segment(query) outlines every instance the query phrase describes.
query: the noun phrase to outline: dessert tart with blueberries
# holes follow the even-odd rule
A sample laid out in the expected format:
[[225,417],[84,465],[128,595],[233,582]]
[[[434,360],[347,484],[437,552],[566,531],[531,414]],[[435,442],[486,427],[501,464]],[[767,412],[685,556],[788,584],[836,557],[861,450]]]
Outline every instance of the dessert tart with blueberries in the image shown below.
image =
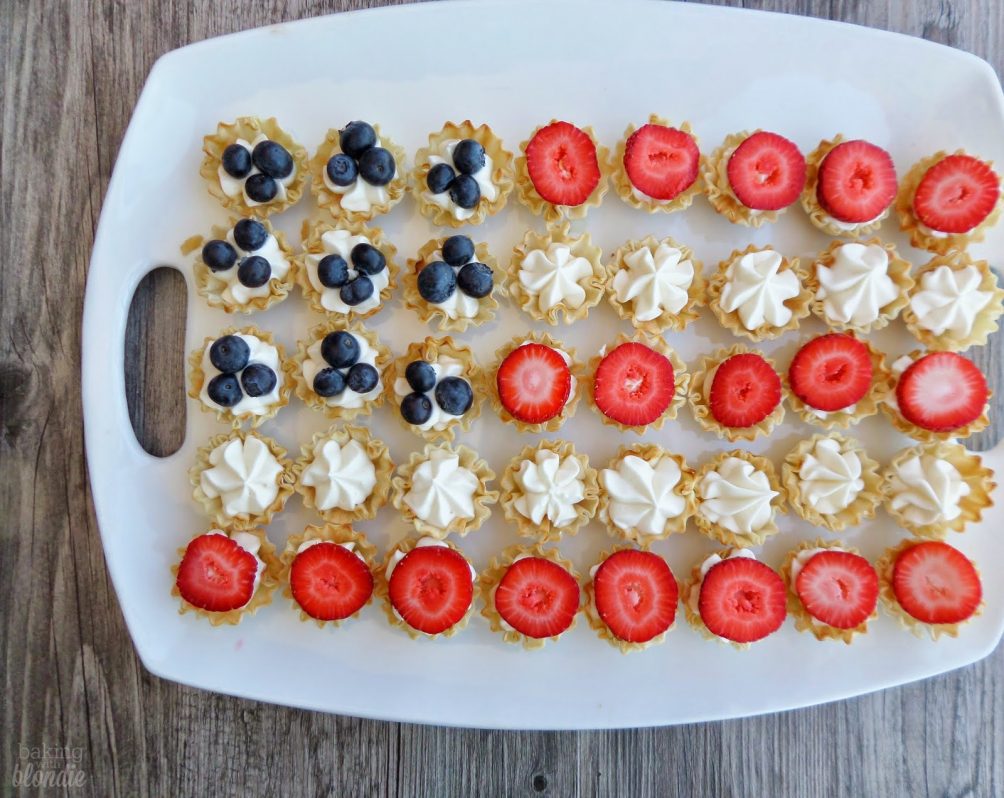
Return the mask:
[[632,207],[649,212],[671,212],[688,208],[703,188],[700,172],[702,160],[697,140],[688,121],[675,128],[666,118],[651,114],[647,123],[637,128],[631,123],[627,128],[614,156],[614,185],[619,196]]
[[430,134],[428,146],[417,150],[413,179],[420,212],[438,226],[460,227],[466,224],[477,225],[503,208],[514,186],[512,154],[504,149],[501,142],[488,125],[474,126],[468,119],[460,124],[447,122],[441,131]]
[[207,182],[210,193],[228,209],[261,218],[283,211],[300,200],[307,175],[307,151],[281,128],[275,118],[240,117],[232,123],[219,123],[215,134],[204,137],[203,151],[205,156],[199,172]]
[[367,414],[383,403],[384,391],[383,373],[392,358],[389,350],[382,345],[374,332],[341,318],[316,326],[310,330],[308,339],[299,341],[295,356],[287,362],[289,379],[293,382],[296,395],[309,406],[322,412],[332,420],[349,420],[361,414]]
[[218,337],[207,337],[202,346],[192,351],[189,357],[189,396],[199,401],[203,411],[215,413],[220,421],[228,422],[239,428],[249,420],[253,428],[276,415],[280,408],[288,404],[293,383],[284,377],[285,351],[281,344],[276,343],[271,333],[253,327],[237,328],[224,329]]
[[362,121],[351,121],[342,130],[330,129],[310,162],[312,189],[319,207],[327,210],[335,219],[353,222],[364,222],[387,212],[403,198],[407,188],[404,150],[381,133],[379,126]]
[[403,278],[404,305],[417,313],[423,322],[437,321],[439,330],[462,332],[470,326],[478,326],[494,318],[498,303],[494,295],[498,268],[485,243],[475,244],[468,236],[454,235],[450,237],[430,240],[422,246],[416,259],[408,261],[408,268]]

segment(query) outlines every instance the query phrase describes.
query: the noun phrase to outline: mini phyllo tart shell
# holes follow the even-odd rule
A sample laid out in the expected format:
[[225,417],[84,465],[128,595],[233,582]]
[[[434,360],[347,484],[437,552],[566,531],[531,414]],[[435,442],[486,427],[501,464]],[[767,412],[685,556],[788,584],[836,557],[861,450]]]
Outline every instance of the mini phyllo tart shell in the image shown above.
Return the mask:
[[[671,199],[664,201],[638,195],[643,193],[632,184],[624,164],[627,141],[638,128],[632,123],[627,126],[623,136],[618,143],[612,166],[614,187],[621,199],[632,207],[652,213],[661,212],[668,213],[686,209],[691,205],[695,197],[702,193],[704,188],[702,178],[704,159],[702,155],[696,178],[691,185]],[[677,129],[691,137],[695,144],[699,146],[699,142],[689,122],[684,120],[677,128],[669,120],[656,114],[651,114],[648,119],[648,124]]]
[[[785,511],[785,494],[772,463],[765,457],[754,455],[744,450],[733,450],[718,453],[715,457],[703,464],[697,472],[694,481],[694,489],[697,505],[694,518],[700,532],[712,539],[724,545],[736,547],[750,547],[762,545],[767,539],[778,533],[779,529],[776,522],[776,515]],[[731,458],[736,458],[751,464],[756,471],[766,475],[769,489],[776,494],[769,501],[771,513],[768,521],[759,528],[748,532],[734,532],[706,517],[701,511],[702,500],[700,496],[701,481]]]
[[817,192],[820,166],[832,149],[844,142],[846,137],[839,133],[831,140],[822,140],[818,146],[806,156],[806,185],[801,197],[802,206],[812,224],[829,235],[840,238],[859,238],[873,234],[879,229],[892,208],[886,209],[874,220],[856,225],[850,228],[841,227],[839,222],[828,214],[819,203]]
[[[706,626],[699,612],[699,600],[704,578],[702,571],[703,564],[710,557],[704,557],[691,569],[689,578],[679,581],[680,598],[688,624],[706,640],[728,645],[739,651],[744,651],[749,649],[754,643],[742,643],[726,639],[715,634]],[[723,561],[727,560],[736,549],[728,548],[714,552],[711,556],[717,555]]]

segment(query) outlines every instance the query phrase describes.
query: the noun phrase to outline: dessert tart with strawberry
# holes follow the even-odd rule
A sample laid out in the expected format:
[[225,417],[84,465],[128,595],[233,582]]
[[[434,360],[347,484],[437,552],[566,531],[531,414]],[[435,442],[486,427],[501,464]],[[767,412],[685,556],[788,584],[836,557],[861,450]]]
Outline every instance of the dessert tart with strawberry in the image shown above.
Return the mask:
[[800,441],[786,457],[782,465],[782,482],[788,500],[797,514],[805,521],[833,532],[857,528],[863,520],[872,518],[882,499],[882,479],[879,473],[879,464],[868,456],[860,442],[836,433],[824,435],[817,434],[806,440]]
[[490,506],[499,500],[499,492],[488,488],[496,476],[488,465],[476,452],[462,445],[454,449],[445,445],[434,446],[430,444],[421,452],[412,452],[408,462],[399,467],[393,481],[393,506],[400,511],[405,521],[413,525],[419,534],[441,540],[451,534],[463,536],[480,528],[491,514]]
[[804,285],[797,258],[788,259],[769,246],[761,247],[751,244],[741,251],[735,250],[718,265],[718,270],[708,284],[708,304],[723,327],[756,342],[775,338],[787,331],[797,329],[801,320],[809,315],[811,294]]
[[696,497],[694,493],[695,471],[688,466],[683,456],[669,452],[655,444],[638,442],[629,446],[622,446],[608,466],[599,472],[599,483],[601,487],[598,516],[611,536],[635,543],[646,550],[655,541],[686,531],[687,521],[696,511]]
[[[681,594],[685,616],[689,624],[706,638],[730,644],[740,650],[748,649],[750,645],[771,635],[781,627],[786,617],[787,596],[784,582],[777,572],[758,560],[753,552],[744,548],[723,550],[708,557],[692,569],[690,578],[683,583]],[[736,600],[736,596],[741,596],[743,600]]]
[[631,323],[635,328],[654,335],[659,335],[667,331],[679,332],[698,317],[698,308],[705,303],[705,283],[702,273],[703,266],[691,249],[668,237],[660,240],[648,235],[645,239],[629,241],[617,250],[608,264],[606,287],[608,300],[621,318]]
[[319,628],[328,624],[336,628],[344,621],[358,617],[359,612],[371,602],[375,584],[374,573],[376,549],[364,536],[349,526],[329,523],[323,526],[308,525],[302,534],[290,535],[280,559],[282,568],[279,579],[283,586],[283,594],[298,611],[301,622],[314,622]]
[[674,628],[679,597],[679,590],[676,579],[668,563],[661,557],[651,552],[620,546],[609,552],[601,552],[598,563],[590,569],[590,578],[585,587],[585,615],[590,625],[600,637],[624,653],[639,651],[664,642],[666,634]]
[[271,333],[250,326],[242,328],[231,327],[224,330],[216,337],[207,337],[202,346],[192,351],[189,356],[189,396],[199,401],[202,411],[215,413],[219,421],[231,423],[236,429],[249,420],[252,427],[257,427],[266,420],[274,418],[280,409],[288,404],[293,383],[284,377],[286,358],[283,346],[275,342]]
[[417,313],[422,321],[427,323],[435,321],[439,330],[462,332],[470,326],[477,327],[495,318],[498,302],[495,295],[498,266],[484,242],[476,244],[467,235],[455,235],[428,241],[419,251],[416,259],[408,261],[408,267],[403,276],[404,305]]
[[380,131],[379,126],[363,121],[351,121],[341,130],[329,129],[324,140],[310,161],[311,187],[319,208],[326,210],[337,220],[347,222],[364,222],[386,213],[404,197],[407,189],[407,174],[405,168],[405,151]]
[[744,131],[729,135],[705,162],[702,169],[708,200],[714,209],[733,223],[757,228],[766,223],[774,223],[787,208],[797,202],[804,189],[806,180],[806,159],[795,143],[776,133],[759,129],[752,132]]
[[909,235],[912,246],[941,254],[965,250],[968,245],[983,240],[986,231],[998,222],[1001,211],[1001,195],[1000,176],[993,170],[993,164],[958,150],[951,154],[940,151],[915,163],[903,179],[896,201],[896,209],[901,229]]
[[210,194],[226,208],[240,214],[263,218],[295,205],[301,197],[308,171],[307,151],[282,129],[275,118],[239,117],[232,123],[220,122],[215,133],[203,138],[204,159],[199,174],[206,180]]
[[635,208],[653,213],[658,211],[671,212],[688,208],[702,189],[700,175],[701,157],[698,142],[688,121],[675,128],[666,118],[652,114],[647,123],[636,129],[632,123],[628,126],[615,154],[613,180],[617,192],[624,201]]
[[517,544],[506,549],[493,559],[478,581],[478,588],[482,603],[481,613],[488,621],[493,632],[502,634],[505,642],[522,645],[527,650],[543,648],[548,640],[556,641],[574,626],[583,601],[579,578],[571,562],[564,559],[556,550],[535,545],[530,547]]
[[580,128],[566,121],[554,120],[548,124],[538,127],[529,138],[520,145],[521,154],[516,160],[516,185],[520,200],[534,214],[540,216],[549,224],[565,219],[584,218],[590,207],[598,207],[608,189],[609,149],[598,143],[592,127]]
[[601,249],[593,245],[588,232],[577,237],[569,235],[569,225],[565,223],[549,229],[545,236],[528,230],[521,244],[516,246],[510,266],[508,292],[511,299],[532,318],[555,325],[561,320],[566,325],[586,318],[590,310],[602,300],[606,269],[601,263]]
[[850,644],[856,635],[867,633],[868,623],[877,616],[879,585],[878,575],[870,562],[855,549],[838,542],[818,540],[804,541],[787,555],[780,571],[788,592],[787,610],[799,632],[811,632],[818,640],[835,640]]
[[887,550],[876,563],[880,586],[880,598],[885,609],[900,625],[919,637],[928,637],[935,641],[941,636],[957,637],[961,626],[980,613],[983,605],[983,589],[978,569],[961,551],[941,541],[907,539]]
[[691,380],[688,399],[695,419],[703,429],[731,442],[742,440],[754,440],[761,435],[768,436],[784,417],[783,399],[785,392],[772,360],[737,343],[730,348],[717,350],[714,355],[703,357]]
[[599,501],[599,490],[596,470],[590,466],[588,456],[577,452],[571,442],[556,440],[541,440],[538,444],[526,446],[509,464],[503,473],[500,482],[501,503],[506,519],[515,524],[519,535],[542,542],[558,541],[563,536],[573,536],[595,515]]
[[694,518],[699,530],[709,537],[727,546],[758,546],[779,531],[775,518],[777,513],[784,511],[785,498],[783,489],[771,461],[743,450],[734,450],[720,453],[702,465],[696,474],[694,485],[697,507]]
[[417,150],[412,178],[413,190],[421,213],[438,226],[460,227],[467,224],[476,225],[503,209],[514,186],[513,155],[503,148],[501,140],[486,123],[476,127],[468,119],[459,124],[447,122],[441,130],[428,136],[428,146]]
[[377,512],[388,500],[394,466],[385,442],[373,437],[367,427],[358,426],[332,427],[328,431],[315,433],[310,442],[301,447],[301,455],[294,466],[297,477],[295,488],[302,498],[304,506],[309,510],[315,510],[327,523],[344,525],[374,518]]
[[996,486],[993,471],[984,466],[979,455],[971,453],[958,443],[934,442],[905,449],[897,453],[883,473],[883,491],[886,509],[896,522],[919,538],[944,539],[950,531],[964,532],[967,524],[980,522],[984,510],[992,506],[991,493]]
[[195,536],[177,552],[181,560],[170,568],[174,577],[171,594],[180,600],[179,614],[190,612],[207,619],[213,626],[237,624],[271,602],[274,589],[277,585],[281,567],[273,545],[261,529],[225,531],[213,528]]

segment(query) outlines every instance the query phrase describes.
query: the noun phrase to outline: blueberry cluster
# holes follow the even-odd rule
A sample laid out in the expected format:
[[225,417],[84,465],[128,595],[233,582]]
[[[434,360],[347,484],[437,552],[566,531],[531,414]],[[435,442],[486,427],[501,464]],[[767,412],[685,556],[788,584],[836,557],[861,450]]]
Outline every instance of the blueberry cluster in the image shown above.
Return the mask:
[[275,141],[265,140],[255,145],[251,150],[240,144],[236,143],[229,145],[222,154],[222,167],[227,174],[236,179],[244,179],[244,189],[248,197],[257,203],[268,203],[278,195],[279,181],[286,179],[293,173],[294,161],[289,151]]
[[418,290],[423,299],[431,303],[443,303],[458,289],[463,293],[474,298],[481,298],[491,293],[493,286],[493,272],[486,264],[474,261],[475,247],[470,238],[462,235],[454,235],[445,240],[442,247],[443,261],[433,261],[426,264],[419,273],[417,279]]
[[318,281],[326,288],[339,289],[339,295],[343,303],[349,306],[356,306],[370,298],[376,289],[370,277],[383,271],[386,267],[386,259],[381,251],[369,243],[359,243],[354,246],[350,253],[351,267],[340,254],[330,254],[325,256],[318,262],[317,269]]
[[457,206],[466,209],[472,209],[476,207],[481,197],[480,186],[473,176],[486,165],[486,156],[484,147],[474,139],[463,139],[457,143],[452,153],[453,167],[444,162],[431,167],[426,178],[427,187],[432,194],[439,194],[448,191],[451,199]]
[[345,187],[352,185],[359,176],[366,182],[375,186],[385,186],[395,177],[396,167],[393,156],[387,149],[377,146],[377,138],[375,130],[369,123],[354,120],[339,132],[339,141],[341,152],[332,156],[326,164],[326,173],[329,180],[336,186]]
[[245,394],[250,397],[257,397],[269,394],[277,385],[277,377],[274,371],[264,364],[250,362],[250,347],[244,339],[236,335],[226,335],[216,340],[210,347],[209,356],[211,364],[221,372],[210,381],[207,388],[208,397],[218,405],[229,408],[239,403]]
[[337,331],[327,334],[321,343],[321,355],[328,366],[318,371],[313,380],[313,389],[319,396],[327,398],[339,395],[348,389],[356,393],[365,394],[375,389],[379,381],[379,373],[373,365],[358,362],[360,355],[360,344],[350,332]]
[[251,254],[265,246],[270,235],[267,229],[261,222],[251,219],[242,219],[233,227],[233,237],[236,244],[243,254],[239,255],[237,249],[227,241],[217,239],[211,240],[204,245],[202,251],[202,260],[213,273],[225,272],[237,265],[237,278],[240,283],[250,288],[255,288],[265,285],[272,276],[272,268],[270,262],[263,256]]
[[424,424],[430,419],[433,409],[432,400],[428,394],[432,392],[435,402],[445,413],[456,416],[463,416],[473,404],[473,392],[470,384],[462,378],[450,376],[437,381],[437,372],[429,362],[419,360],[409,363],[405,371],[405,379],[414,391],[404,397],[400,406],[401,413],[405,421],[414,425]]

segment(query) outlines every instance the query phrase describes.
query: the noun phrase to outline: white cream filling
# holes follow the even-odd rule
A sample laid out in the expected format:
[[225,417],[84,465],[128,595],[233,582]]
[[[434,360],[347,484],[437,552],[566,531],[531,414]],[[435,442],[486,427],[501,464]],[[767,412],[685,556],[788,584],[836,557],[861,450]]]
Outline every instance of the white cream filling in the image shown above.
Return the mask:
[[[235,416],[248,415],[260,416],[266,414],[279,399],[284,377],[276,347],[251,335],[235,334],[248,344],[250,351],[248,364],[257,363],[267,366],[275,373],[276,383],[271,392],[258,397],[251,397],[242,390],[242,398],[237,404],[229,408],[225,408],[213,401],[208,394],[208,387],[211,380],[221,373],[211,362],[209,353],[213,342],[208,343],[203,351],[202,365],[204,380],[199,399],[207,406],[214,409],[225,410],[229,409]],[[239,379],[240,372],[234,375]]]
[[[444,430],[450,423],[462,417],[447,413],[439,407],[435,397],[435,384],[432,389],[425,394],[428,398],[432,407],[432,412],[428,420],[420,425],[413,425],[424,431],[431,430]],[[463,375],[464,367],[463,362],[443,355],[438,362],[430,363],[436,375],[436,384],[446,377],[460,377],[466,380]],[[394,385],[394,392],[400,399],[414,392],[404,375],[396,378]]]
[[[379,396],[383,389],[382,377],[378,377],[378,382],[372,390],[364,393],[357,393],[347,386],[341,393],[328,397],[321,397],[328,406],[354,409],[362,407]],[[302,374],[307,385],[313,390],[314,379],[319,372],[331,366],[324,359],[321,353],[322,339],[311,344],[307,350],[307,356],[302,363]],[[357,362],[373,366],[380,376],[380,370],[376,363],[377,352],[363,336],[353,335],[359,346],[360,353]],[[349,368],[338,370],[348,373]]]
[[350,281],[357,276],[357,270],[352,266],[351,251],[359,243],[373,244],[367,237],[339,229],[326,231],[321,238],[322,254],[307,253],[304,258],[308,280],[320,297],[320,304],[326,311],[344,314],[352,312],[362,314],[378,307],[381,301],[381,293],[389,284],[389,264],[376,275],[367,275],[373,284],[373,293],[369,298],[354,306],[346,305],[340,297],[340,288],[330,288],[323,285],[318,278],[318,265],[325,256],[335,254],[340,256],[346,261]]
[[312,458],[306,467],[301,478],[304,485],[315,488],[315,505],[321,512],[336,508],[350,512],[361,506],[372,493],[377,481],[375,467],[362,445],[353,438],[343,445],[331,439],[319,441],[314,448]]
[[[249,198],[244,185],[249,177],[262,172],[253,163],[250,172],[242,178],[236,178],[227,173],[221,164],[217,170],[219,182],[222,190],[227,197],[234,197],[240,194],[248,207],[254,207],[275,202],[284,202],[287,197],[287,187],[296,178],[296,165],[294,160],[293,168],[289,175],[282,179],[272,178],[277,186],[277,192],[274,198],[267,203],[262,203]],[[265,134],[261,133],[250,143],[240,137],[234,142],[248,151],[249,156],[257,144],[269,140]]]
[[[434,195],[425,185],[422,196],[428,201],[438,207],[448,210],[456,220],[460,221],[469,219],[473,216],[478,207],[467,209],[455,204],[450,197],[449,190]],[[492,203],[498,197],[498,189],[492,180],[492,176],[494,169],[492,158],[485,152],[485,164],[476,172],[471,175],[479,186],[481,199]],[[430,154],[429,161],[430,168],[441,163],[446,163],[458,173],[453,161],[453,151],[460,142],[459,138],[443,141],[437,153]]]
[[[331,181],[326,168],[322,172],[322,180],[327,190],[340,196],[340,204],[343,209],[354,212],[367,212],[374,206],[386,203],[389,198],[388,185],[378,186],[369,183],[359,174],[354,182],[346,186],[338,186]],[[382,141],[377,137],[375,147],[383,147]],[[395,171],[392,180],[397,176],[397,164],[395,159]],[[333,151],[332,156],[339,153]]]

